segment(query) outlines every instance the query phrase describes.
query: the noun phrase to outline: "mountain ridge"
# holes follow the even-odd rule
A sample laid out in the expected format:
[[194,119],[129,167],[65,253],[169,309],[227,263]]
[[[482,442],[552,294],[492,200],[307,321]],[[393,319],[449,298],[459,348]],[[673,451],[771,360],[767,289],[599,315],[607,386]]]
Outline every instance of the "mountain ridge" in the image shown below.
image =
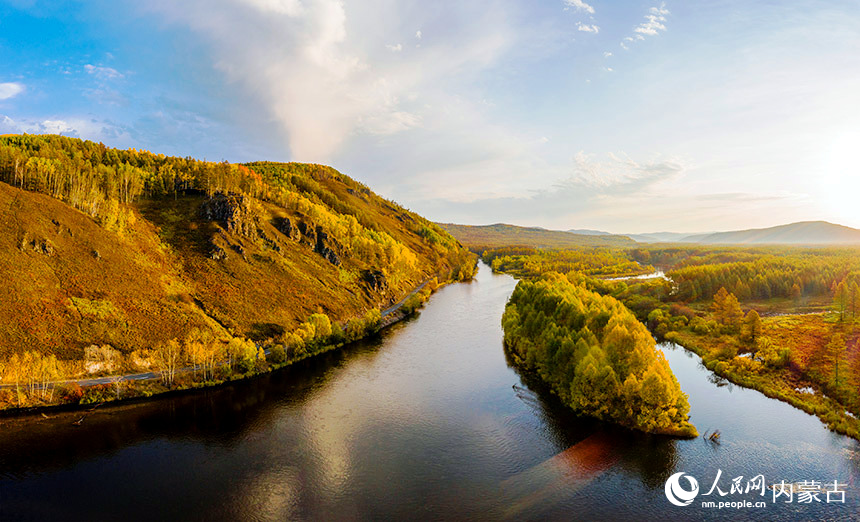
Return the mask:
[[449,223],[436,223],[470,249],[477,250],[510,246],[524,246],[538,248],[571,248],[594,247],[626,247],[635,246],[636,242],[626,236],[612,235],[577,234],[566,231],[550,230],[537,227],[526,227],[502,223],[487,225],[465,225]]

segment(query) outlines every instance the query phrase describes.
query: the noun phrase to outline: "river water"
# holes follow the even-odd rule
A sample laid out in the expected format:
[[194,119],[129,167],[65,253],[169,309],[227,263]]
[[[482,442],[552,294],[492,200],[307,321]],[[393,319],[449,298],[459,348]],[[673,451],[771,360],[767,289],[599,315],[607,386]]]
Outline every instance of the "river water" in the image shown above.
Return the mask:
[[[529,377],[518,374],[504,359],[500,317],[516,281],[482,266],[474,282],[447,286],[434,295],[417,317],[393,326],[378,337],[248,382],[145,402],[95,409],[76,427],[81,411],[0,419],[0,520],[337,520],[420,519],[599,520],[732,519],[857,520],[859,503],[860,446],[852,440],[829,433],[816,418],[753,391],[720,382],[692,354],[671,345],[661,345],[692,406],[692,420],[701,431],[720,429],[722,444],[636,434],[572,414]],[[766,482],[839,481],[846,503],[803,503],[773,503],[772,494],[730,493],[732,477],[764,475]],[[691,505],[676,508],[663,493],[667,477],[682,471],[699,480],[700,494]],[[701,501],[765,501],[765,507],[740,509],[702,508]],[[720,489],[705,497],[720,469]]]

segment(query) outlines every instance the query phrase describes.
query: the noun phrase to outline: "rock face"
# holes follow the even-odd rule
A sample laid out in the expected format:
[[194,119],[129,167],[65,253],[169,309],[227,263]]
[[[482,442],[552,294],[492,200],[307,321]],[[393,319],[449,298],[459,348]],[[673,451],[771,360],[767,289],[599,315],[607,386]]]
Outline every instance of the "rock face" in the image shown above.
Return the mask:
[[[252,205],[252,200],[244,195],[216,193],[201,208],[202,216],[208,220],[220,222],[228,232],[254,240],[260,240],[277,253],[283,252],[281,246],[266,234],[260,226],[259,218]],[[335,266],[340,266],[342,262],[337,253],[338,245],[320,226],[314,226],[300,220],[295,226],[289,218],[279,218],[271,224],[289,239],[300,242],[307,245]],[[212,259],[219,260],[226,257],[226,252],[221,248],[213,244],[208,256]],[[231,245],[244,258],[245,253],[241,246]]]
[[312,246],[316,246],[316,234],[314,228],[304,222],[299,222],[297,225],[300,235],[300,240],[304,243]]
[[53,246],[46,238],[41,240],[34,240],[31,242],[31,246],[35,252],[45,255],[49,256],[53,255],[55,251]]
[[294,226],[289,218],[280,218],[274,223],[277,230],[284,234],[287,238],[292,239],[297,239],[298,230]]
[[212,244],[209,255],[210,259],[216,260],[221,260],[225,259],[227,255],[225,250],[219,246]]
[[336,266],[340,266],[341,261],[334,251],[326,243],[330,241],[328,235],[323,231],[321,227],[317,227],[316,232],[316,240],[315,251],[324,257],[328,261]]
[[229,232],[253,239],[257,237],[258,223],[258,218],[252,207],[250,198],[244,195],[216,193],[201,208],[202,215],[208,220],[221,222]]
[[362,275],[363,280],[367,283],[370,288],[377,292],[382,293],[388,289],[388,284],[385,276],[380,270],[365,270]]

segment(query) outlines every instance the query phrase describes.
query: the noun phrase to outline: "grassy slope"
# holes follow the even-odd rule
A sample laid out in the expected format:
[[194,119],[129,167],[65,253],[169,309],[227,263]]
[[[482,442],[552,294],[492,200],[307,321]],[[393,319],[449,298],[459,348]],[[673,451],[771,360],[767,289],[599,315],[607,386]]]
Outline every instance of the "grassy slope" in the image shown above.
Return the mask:
[[526,246],[538,248],[568,248],[591,247],[635,247],[636,242],[625,236],[613,236],[575,234],[570,232],[540,229],[504,224],[478,226],[441,223],[439,225],[469,248],[476,249],[498,248],[508,246]]
[[[37,349],[53,352],[65,358],[80,358],[84,344],[107,343],[127,349],[144,340],[152,342],[182,335],[192,327],[212,327],[211,323],[190,298],[192,290],[183,280],[171,256],[162,249],[153,225],[140,220],[121,237],[100,227],[84,214],[48,196],[20,190],[0,182],[0,268],[6,287],[0,294],[0,345],[4,353],[20,349]],[[51,255],[35,251],[33,240],[38,244],[46,240],[54,250]]]
[[[441,251],[414,230],[427,221],[387,201],[333,169],[315,166],[310,174],[329,195],[348,204],[375,230],[388,234],[414,254],[414,266],[397,278],[388,277],[388,287],[375,289],[363,277],[367,271],[387,268],[350,256],[348,251],[337,251],[343,263],[337,267],[315,251],[312,242],[288,237],[274,226],[284,216],[317,227],[310,217],[271,202],[255,200],[256,228],[272,242],[227,231],[221,222],[203,219],[200,208],[208,198],[202,194],[140,201],[132,206],[135,220],[122,234],[101,227],[87,215],[52,197],[0,184],[0,274],[7,282],[6,291],[0,293],[0,355],[33,348],[66,359],[78,359],[87,344],[110,344],[126,352],[183,336],[194,327],[221,333],[226,329],[237,335],[263,340],[295,327],[313,313],[324,312],[337,322],[361,315],[368,309],[388,305],[428,278],[448,279],[461,263],[473,263],[473,257],[440,229],[442,239],[454,245],[455,256]],[[226,252],[225,260],[210,259],[213,244]],[[290,172],[308,166],[277,164]],[[50,244],[51,254],[44,253],[41,244]]]

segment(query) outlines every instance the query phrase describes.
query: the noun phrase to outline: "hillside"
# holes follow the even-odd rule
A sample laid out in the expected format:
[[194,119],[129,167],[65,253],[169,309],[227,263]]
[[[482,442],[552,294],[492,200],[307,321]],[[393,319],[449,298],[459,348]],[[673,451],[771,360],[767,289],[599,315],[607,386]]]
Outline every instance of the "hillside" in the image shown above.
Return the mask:
[[598,236],[602,235],[607,236],[614,234],[604,231],[589,229],[571,229],[566,231],[573,234],[588,235],[598,235]]
[[440,227],[373,193],[369,188],[326,166],[290,163],[261,163],[235,165],[169,157],[142,151],[110,149],[101,144],[56,136],[8,136],[0,138],[0,274],[6,285],[0,296],[0,354],[5,356],[26,349],[56,355],[62,359],[80,359],[87,345],[109,345],[125,353],[201,332],[228,339],[234,336],[262,341],[280,339],[317,313],[325,314],[334,322],[343,322],[396,301],[424,281],[436,277],[440,281],[471,277],[475,258]]
[[631,247],[637,244],[626,236],[607,235],[575,234],[570,232],[550,230],[532,227],[523,227],[505,224],[498,224],[479,226],[439,223],[440,226],[466,246],[474,251],[511,246],[524,246],[538,248],[569,248],[592,247]]
[[[686,241],[691,241],[694,236],[685,233],[665,232],[655,232],[657,233],[634,234],[627,234],[627,236],[636,241],[642,243],[664,243]],[[708,235],[706,234],[701,234],[701,236]]]
[[685,242],[692,242],[710,244],[850,244],[860,243],[860,230],[823,221],[807,221],[766,228],[714,233],[705,235],[690,236],[681,240]]

